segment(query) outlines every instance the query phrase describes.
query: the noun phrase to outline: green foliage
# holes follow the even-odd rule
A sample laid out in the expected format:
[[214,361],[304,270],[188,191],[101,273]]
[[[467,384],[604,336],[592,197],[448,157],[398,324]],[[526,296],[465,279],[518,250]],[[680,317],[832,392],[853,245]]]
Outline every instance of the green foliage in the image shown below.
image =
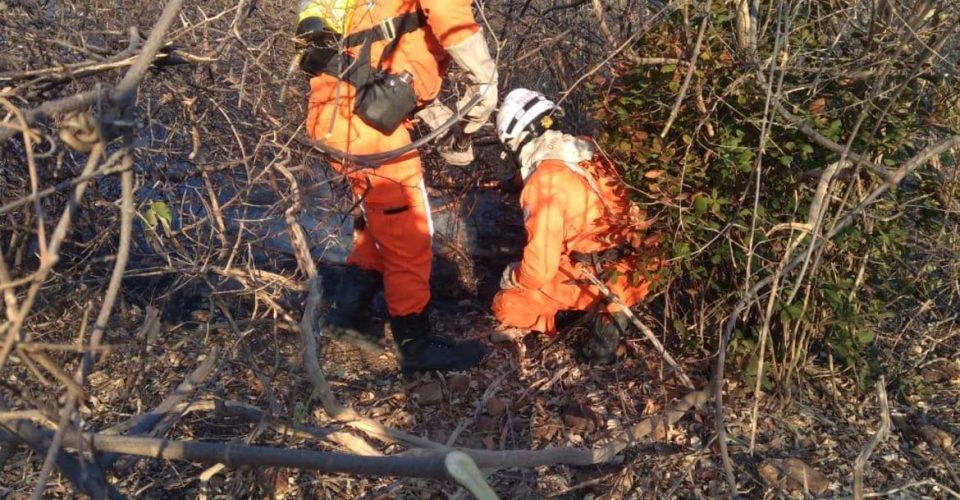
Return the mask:
[[150,228],[155,228],[159,222],[163,222],[169,228],[173,221],[173,211],[167,203],[160,201],[153,201],[144,214],[144,217],[147,223]]
[[[621,163],[623,178],[636,189],[636,202],[648,211],[648,218],[656,221],[651,230],[663,235],[663,257],[669,262],[659,281],[683,301],[706,303],[714,324],[721,324],[732,303],[742,295],[748,268],[752,283],[773,273],[786,251],[805,251],[811,238],[801,233],[777,228],[785,223],[805,223],[820,171],[840,157],[796,128],[790,127],[766,105],[767,89],[758,87],[731,49],[735,44],[726,30],[710,30],[702,49],[694,82],[666,136],[660,137],[687,71],[687,65],[620,65],[610,81],[594,86],[596,98],[593,116],[601,126],[600,144]],[[872,350],[878,326],[891,317],[885,304],[897,295],[897,280],[911,281],[901,260],[911,255],[910,226],[924,222],[902,217],[878,217],[866,226],[854,223],[829,246],[815,271],[803,276],[804,283],[796,284],[796,270],[782,284],[799,292],[789,304],[778,301],[767,351],[772,361],[786,362],[808,350],[790,348],[795,336],[827,348],[864,390],[879,372]],[[868,151],[890,165],[898,165],[916,152],[915,138],[928,132],[929,123],[951,123],[960,113],[946,96],[947,86],[908,85],[903,93],[875,92],[867,82],[837,77],[810,86],[803,68],[789,68],[783,88],[809,88],[813,91],[787,93],[779,98],[792,113],[804,119],[829,140],[842,145],[851,140],[855,151]],[[753,309],[730,344],[730,358],[740,369],[745,382],[757,380],[756,326],[763,317]],[[666,24],[637,42],[647,53],[683,57],[678,49],[693,42],[682,37],[695,30]],[[830,218],[835,214],[838,198],[858,199],[874,179],[864,168],[834,179]],[[810,51],[837,50],[836,37],[822,37],[818,27],[799,20],[792,33],[794,45]],[[912,178],[909,196],[936,221],[943,213],[932,194],[939,188],[934,179]],[[685,342],[691,340],[685,325],[702,323],[696,308],[674,308],[673,329]],[[896,214],[901,201],[890,197],[875,206],[877,211]],[[871,258],[863,283],[853,280],[864,255]],[[715,21],[729,15],[725,7],[716,6]],[[773,387],[775,380],[765,373],[762,387]],[[936,286],[934,278],[910,286]],[[761,145],[761,131],[769,124],[767,140]]]

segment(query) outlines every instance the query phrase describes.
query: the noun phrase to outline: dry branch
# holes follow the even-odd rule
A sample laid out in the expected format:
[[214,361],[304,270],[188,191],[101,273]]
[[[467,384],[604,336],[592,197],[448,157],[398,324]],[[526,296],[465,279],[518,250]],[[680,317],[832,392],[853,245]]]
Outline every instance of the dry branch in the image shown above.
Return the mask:
[[678,115],[682,104],[684,100],[690,84],[695,73],[704,38],[711,16],[711,10],[712,0],[710,0],[706,3],[705,10],[707,13],[702,21],[686,75],[668,119],[661,132],[660,137],[665,138]]
[[[24,117],[27,124],[31,125],[41,120],[44,120],[56,114],[60,114],[85,108],[97,103],[101,96],[101,91],[98,89],[87,91],[68,97],[45,102],[45,103],[33,109],[24,112]],[[9,122],[0,123],[0,145],[21,131],[19,128],[15,127]]]
[[[60,443],[67,426],[72,422],[78,402],[82,396],[82,387],[92,366],[94,353],[99,346],[114,305],[120,290],[120,286],[129,259],[134,211],[133,188],[133,173],[128,167],[121,175],[122,194],[120,240],[112,275],[99,313],[95,322],[89,345],[92,349],[84,352],[81,365],[74,377],[77,386],[69,388],[67,401],[61,413],[61,420],[48,453],[32,496],[37,500],[41,497],[46,486],[46,481],[53,468]],[[124,162],[132,162],[132,158],[129,154],[124,156]]]
[[[444,462],[450,450],[444,446],[435,450],[419,449],[400,456],[380,457],[364,457],[306,450],[242,445],[227,443],[208,443],[87,433],[83,435],[82,447],[100,452],[206,463],[222,463],[230,466],[253,465],[290,467],[332,472],[444,479],[448,478]],[[586,466],[608,462],[625,449],[649,436],[658,428],[664,428],[674,424],[691,408],[710,399],[709,388],[690,393],[659,415],[647,418],[604,446],[594,449],[564,448],[549,448],[541,450],[516,450],[498,451],[462,449],[482,470],[493,470],[521,467],[526,468],[562,464]],[[81,440],[75,432],[66,432],[63,439],[64,446],[74,448],[81,447]]]
[[617,56],[627,49],[642,35],[650,28],[653,22],[661,17],[665,17],[676,10],[677,6],[674,5],[663,8],[653,17],[644,29],[638,30],[632,34],[627,38],[601,61],[588,70],[564,90],[560,93],[560,97],[557,103],[558,106],[568,99],[576,88],[590,77],[604,67]]
[[876,385],[881,414],[881,424],[879,429],[867,444],[856,459],[854,466],[854,496],[855,500],[861,500],[863,497],[863,474],[866,464],[876,447],[889,433],[891,423],[891,419],[885,386],[885,380],[882,375]]
[[891,176],[891,172],[886,168],[869,160],[860,153],[850,150],[846,147],[827,138],[818,132],[808,121],[789,112],[781,102],[774,100],[772,104],[775,110],[787,120],[787,125],[796,127],[813,141],[831,151],[838,154],[844,154],[856,163],[866,166],[869,170],[888,182],[894,182]]
[[[219,349],[215,345],[210,353],[192,373],[168,396],[155,408],[149,412],[138,416],[103,432],[106,435],[117,434],[125,432],[129,435],[136,435],[148,432],[158,423],[175,409],[174,408],[191,396],[198,386],[205,381],[213,370],[218,359]],[[109,468],[119,457],[118,455],[106,455],[100,459],[100,463]]]
[[170,460],[183,460],[201,463],[221,463],[230,467],[247,466],[271,466],[307,469],[330,473],[347,473],[363,475],[415,477],[441,479],[448,479],[443,454],[435,454],[428,456],[363,456],[299,449],[288,449],[264,446],[254,446],[231,443],[215,443],[120,436],[108,436],[100,434],[85,434],[83,444],[74,436],[67,437],[64,442],[71,447],[84,446],[96,451]]
[[220,413],[245,418],[251,421],[261,421],[266,420],[273,429],[280,434],[289,435],[306,439],[321,439],[340,446],[349,451],[362,456],[382,456],[382,454],[362,439],[347,432],[331,429],[324,429],[291,422],[287,422],[269,417],[264,410],[240,403],[227,401],[211,405]]
[[147,39],[144,43],[143,48],[137,59],[129,69],[121,81],[111,93],[111,99],[115,102],[123,104],[130,103],[134,93],[163,45],[168,31],[173,22],[177,17],[183,4],[184,0],[169,0],[160,17],[154,25]]
[[[55,462],[58,469],[63,475],[81,491],[94,498],[102,498],[121,499],[127,498],[107,482],[100,469],[94,464],[83,464],[74,456],[60,449],[55,455]],[[8,442],[20,441],[28,445],[38,454],[46,454],[51,447],[50,439],[47,434],[43,432],[25,420],[20,420],[7,423],[0,424],[0,440]]]

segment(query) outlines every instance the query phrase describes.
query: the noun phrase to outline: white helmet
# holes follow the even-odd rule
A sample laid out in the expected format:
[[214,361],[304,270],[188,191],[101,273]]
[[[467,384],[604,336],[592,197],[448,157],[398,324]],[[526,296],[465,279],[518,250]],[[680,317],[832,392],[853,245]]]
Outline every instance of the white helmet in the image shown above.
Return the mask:
[[[496,118],[496,126],[499,139],[505,144],[509,145],[510,141],[518,138],[531,124],[538,125],[533,122],[543,118],[557,108],[556,104],[548,99],[541,93],[529,89],[519,88],[510,92],[503,100]],[[540,124],[541,128],[549,128],[550,123]]]

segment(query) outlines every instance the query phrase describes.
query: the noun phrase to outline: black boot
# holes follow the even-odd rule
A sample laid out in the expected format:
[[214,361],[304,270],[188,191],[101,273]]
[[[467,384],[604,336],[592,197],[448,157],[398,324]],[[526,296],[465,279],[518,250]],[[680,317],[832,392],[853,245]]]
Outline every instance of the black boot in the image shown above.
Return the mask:
[[354,266],[347,266],[341,277],[334,295],[330,310],[326,316],[325,331],[331,337],[350,342],[361,347],[376,350],[382,350],[385,346],[385,342],[382,336],[368,330],[370,316],[368,309],[375,295],[383,286],[381,273],[374,271],[364,270]]
[[605,313],[600,314],[594,323],[594,328],[587,335],[580,347],[580,354],[586,361],[597,364],[612,364],[616,359],[616,354],[621,334],[626,331],[630,322],[629,318],[622,311],[613,314]]
[[433,333],[426,311],[420,313],[390,318],[393,337],[398,346],[400,365],[403,372],[408,374],[417,371],[457,371],[470,369],[481,361],[485,353],[483,345],[475,340],[457,341],[445,336]]

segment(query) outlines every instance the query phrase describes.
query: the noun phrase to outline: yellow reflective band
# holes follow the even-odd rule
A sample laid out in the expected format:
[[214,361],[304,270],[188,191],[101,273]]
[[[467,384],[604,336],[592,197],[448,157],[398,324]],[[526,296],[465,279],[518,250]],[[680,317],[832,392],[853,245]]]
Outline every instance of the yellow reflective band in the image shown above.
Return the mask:
[[298,23],[308,18],[314,17],[322,20],[325,26],[336,33],[341,35],[349,32],[350,24],[354,7],[358,0],[301,0],[300,5],[300,10],[298,18]]

